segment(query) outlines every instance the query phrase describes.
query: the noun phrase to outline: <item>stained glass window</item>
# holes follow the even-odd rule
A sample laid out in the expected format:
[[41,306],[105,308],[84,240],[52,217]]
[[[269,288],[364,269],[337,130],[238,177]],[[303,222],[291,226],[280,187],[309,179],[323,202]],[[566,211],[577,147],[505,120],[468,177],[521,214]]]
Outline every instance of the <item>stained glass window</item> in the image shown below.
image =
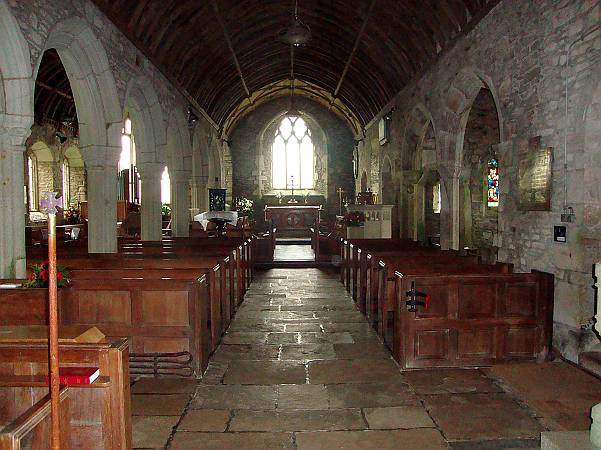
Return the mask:
[[488,163],[487,178],[487,207],[499,207],[499,198],[500,194],[499,187],[499,173],[498,162],[496,158],[492,158]]
[[274,189],[312,189],[314,185],[314,146],[312,141],[311,132],[302,118],[294,116],[285,116],[276,132],[272,146],[272,185]]

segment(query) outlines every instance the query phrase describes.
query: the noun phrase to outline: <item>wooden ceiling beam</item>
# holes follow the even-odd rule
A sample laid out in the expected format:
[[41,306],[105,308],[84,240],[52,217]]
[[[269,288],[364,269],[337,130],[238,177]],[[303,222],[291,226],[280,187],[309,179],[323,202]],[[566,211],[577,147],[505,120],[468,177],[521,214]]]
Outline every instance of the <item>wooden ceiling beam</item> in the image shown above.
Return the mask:
[[234,49],[226,26],[222,16],[220,12],[219,7],[216,0],[210,0],[217,19],[220,26],[235,65],[237,71],[242,85],[247,97],[250,98],[251,95],[249,91],[237,57],[236,53]]

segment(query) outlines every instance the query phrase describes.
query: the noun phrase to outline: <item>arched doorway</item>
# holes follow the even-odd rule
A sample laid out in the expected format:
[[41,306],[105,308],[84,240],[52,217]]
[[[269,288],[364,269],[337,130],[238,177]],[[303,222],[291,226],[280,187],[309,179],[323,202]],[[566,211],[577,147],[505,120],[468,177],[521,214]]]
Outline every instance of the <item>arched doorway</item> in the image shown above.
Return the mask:
[[491,91],[483,86],[476,96],[470,109],[466,124],[463,145],[463,174],[461,186],[463,192],[459,193],[463,200],[463,206],[460,218],[460,225],[461,247],[479,248],[483,259],[491,262],[496,261],[499,205],[498,188],[503,172],[503,161],[498,158],[498,145],[500,141],[499,119],[494,98]]

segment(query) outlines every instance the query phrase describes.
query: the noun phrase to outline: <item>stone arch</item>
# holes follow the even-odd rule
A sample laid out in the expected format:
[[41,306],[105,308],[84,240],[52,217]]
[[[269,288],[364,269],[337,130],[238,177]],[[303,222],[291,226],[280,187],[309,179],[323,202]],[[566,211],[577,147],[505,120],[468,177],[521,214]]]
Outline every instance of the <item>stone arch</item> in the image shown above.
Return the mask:
[[405,206],[401,211],[400,221],[401,225],[401,236],[418,241],[425,241],[425,227],[426,213],[425,200],[427,196],[427,190],[432,188],[426,183],[429,179],[429,174],[434,173],[439,174],[438,169],[441,157],[437,143],[437,135],[432,115],[423,104],[417,104],[412,110],[406,123],[402,147],[403,148],[401,165],[403,182],[400,203]]
[[459,248],[470,247],[479,247],[486,260],[492,261],[496,260],[496,248],[498,229],[498,210],[487,208],[483,198],[483,191],[486,161],[499,152],[504,133],[502,115],[497,93],[491,78],[478,69],[470,68],[460,72],[452,83],[447,104],[455,116],[458,128],[455,135],[454,165],[457,169],[453,181],[458,186],[455,190],[457,194],[453,226],[455,246]]
[[[28,45],[22,33],[18,24],[5,0],[0,0],[0,130],[3,130],[2,135],[8,144],[20,146],[24,144],[29,129],[33,123],[33,83],[30,54]],[[5,132],[12,129],[9,133]]]
[[454,159],[457,166],[461,167],[463,160],[463,151],[465,131],[470,112],[476,98],[482,89],[487,89],[491,94],[494,101],[498,119],[499,142],[504,141],[504,125],[503,116],[497,91],[491,77],[481,70],[473,67],[471,68],[466,68],[459,72],[451,84],[446,101],[446,106],[451,114],[455,116],[456,133]]
[[187,124],[183,114],[179,109],[174,109],[169,119],[167,129],[167,165],[169,169],[171,188],[171,224],[172,234],[177,237],[186,237],[189,233],[189,212],[190,206],[189,183],[192,173],[192,163],[191,159],[192,151],[190,139],[190,135],[187,129]]
[[141,200],[141,240],[157,241],[162,239],[161,188],[161,176],[164,166],[167,162],[166,147],[167,147],[166,126],[158,96],[150,80],[144,76],[137,76],[128,82],[125,98],[124,117],[129,115],[132,123],[132,131],[136,144],[136,165],[140,174],[142,183]]
[[[78,17],[72,17],[56,24],[49,34],[43,50],[56,49],[67,74],[72,89],[77,112],[82,155],[86,161],[95,162],[109,158],[116,163],[119,157],[121,120],[121,110],[115,82],[106,53],[102,45],[86,22]],[[102,155],[98,155],[98,147],[102,147],[107,151]],[[43,51],[38,61],[36,73],[42,58]]]
[[167,163],[167,148],[166,127],[161,106],[156,92],[150,80],[144,76],[139,76],[131,79],[128,83],[125,96],[124,118],[128,114],[132,122],[132,128],[136,141],[137,161],[140,166],[159,163],[163,164]]
[[0,172],[3,182],[0,188],[0,206],[3,211],[12,211],[4,217],[2,231],[0,235],[0,276],[7,278],[16,277],[21,278],[25,276],[26,269],[25,252],[25,205],[23,201],[24,171],[24,144],[33,121],[33,84],[31,59],[28,45],[6,0],[0,0],[0,139],[1,153]]
[[[90,252],[101,253],[117,252],[116,229],[116,186],[115,179],[120,151],[121,110],[114,78],[105,50],[87,23],[79,17],[71,17],[56,24],[49,33],[44,50],[56,49],[70,81],[76,107],[79,125],[80,149],[87,168],[88,178],[88,237],[88,247]],[[43,55],[42,51],[36,67],[36,74]]]

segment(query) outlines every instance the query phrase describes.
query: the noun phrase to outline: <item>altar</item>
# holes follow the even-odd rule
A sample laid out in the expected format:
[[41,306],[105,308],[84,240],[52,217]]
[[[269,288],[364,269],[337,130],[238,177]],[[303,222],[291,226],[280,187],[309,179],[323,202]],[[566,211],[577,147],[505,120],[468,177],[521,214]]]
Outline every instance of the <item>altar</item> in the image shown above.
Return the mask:
[[289,205],[265,206],[265,219],[267,222],[271,221],[273,226],[277,228],[276,232],[278,237],[311,237],[310,228],[319,223],[322,209],[322,205],[312,206],[308,205],[288,204]]

